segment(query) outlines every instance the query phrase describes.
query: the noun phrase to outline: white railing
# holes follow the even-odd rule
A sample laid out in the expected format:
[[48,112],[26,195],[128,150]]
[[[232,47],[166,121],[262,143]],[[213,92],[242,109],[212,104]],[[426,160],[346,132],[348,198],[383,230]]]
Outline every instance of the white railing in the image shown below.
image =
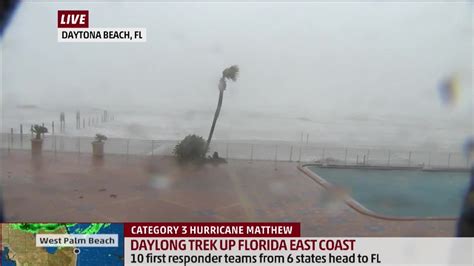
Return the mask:
[[[468,168],[469,163],[465,156],[459,152],[433,151],[399,150],[394,149],[343,147],[325,147],[321,145],[285,142],[265,141],[228,141],[216,140],[211,143],[210,152],[218,151],[220,157],[231,159],[278,161],[309,162],[316,162],[331,165],[340,165],[409,167],[440,168]],[[178,142],[177,140],[148,140],[117,138],[110,138],[106,141],[105,154],[142,155],[172,155],[174,147]],[[43,151],[61,152],[92,153],[92,137],[85,137],[54,135],[44,135]],[[31,150],[30,134],[20,134],[2,133],[0,148],[7,151],[16,150]]]

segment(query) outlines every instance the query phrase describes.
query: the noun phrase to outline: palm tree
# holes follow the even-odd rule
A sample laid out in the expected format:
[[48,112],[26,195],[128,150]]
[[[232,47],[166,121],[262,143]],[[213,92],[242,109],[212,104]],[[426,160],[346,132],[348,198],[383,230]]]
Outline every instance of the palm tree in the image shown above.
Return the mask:
[[217,120],[219,116],[222,104],[223,98],[223,94],[227,86],[226,81],[228,79],[236,82],[239,71],[239,67],[236,65],[232,65],[232,66],[225,69],[222,73],[222,77],[220,78],[218,87],[219,91],[219,95],[217,108],[215,112],[213,121],[207,141],[206,147],[205,151],[208,151],[212,138]]

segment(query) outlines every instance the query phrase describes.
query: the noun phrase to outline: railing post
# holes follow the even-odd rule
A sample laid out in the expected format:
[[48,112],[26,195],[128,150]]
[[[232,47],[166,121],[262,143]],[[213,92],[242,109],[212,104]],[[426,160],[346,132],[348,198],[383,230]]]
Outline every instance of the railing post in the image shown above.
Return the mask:
[[278,156],[277,158],[278,149],[278,145],[275,145],[275,151],[274,166],[274,170],[277,170],[277,162]]
[[299,149],[299,153],[298,162],[301,162],[302,151],[302,147],[300,144]]
[[274,159],[276,163],[278,156],[277,158],[278,149],[278,145],[275,145],[275,156]]
[[55,135],[55,128],[54,121],[52,121],[52,135]]
[[[8,154],[10,151],[11,147],[10,136],[7,136],[6,138],[7,146]],[[3,136],[2,139],[3,141]]]
[[[80,164],[81,158],[80,160],[81,155],[81,151],[80,147],[81,143],[80,138],[79,136],[77,139],[77,156],[78,164]],[[79,121],[79,127],[80,125],[80,119]]]
[[152,146],[151,155],[154,156],[154,140],[152,140],[151,143]]
[[290,149],[290,154],[289,161],[292,162],[293,148],[293,146],[291,146]]
[[130,139],[127,139],[126,148],[126,158],[128,162],[129,159],[129,149]]
[[12,149],[13,147],[14,139],[13,132],[14,132],[13,128],[11,128],[10,134],[10,138]]
[[229,158],[229,143],[226,143],[226,160],[230,159]]
[[57,147],[56,136],[53,137],[54,141],[54,155],[56,156],[57,151]]
[[60,136],[60,150],[63,151],[64,151],[64,136]]
[[347,165],[347,160],[348,150],[349,149],[345,148],[345,155],[344,160],[344,164]]
[[250,160],[253,161],[253,154],[254,148],[254,144],[251,144],[251,145],[250,149],[251,147]]
[[20,145],[22,149],[23,147],[23,126],[24,125],[20,124]]

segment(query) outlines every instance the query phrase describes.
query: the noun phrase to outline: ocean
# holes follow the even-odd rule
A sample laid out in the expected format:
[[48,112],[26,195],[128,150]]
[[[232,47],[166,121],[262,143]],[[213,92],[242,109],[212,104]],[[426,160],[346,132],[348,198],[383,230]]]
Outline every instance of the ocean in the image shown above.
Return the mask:
[[[370,115],[323,116],[316,113],[292,112],[283,110],[269,111],[245,111],[229,108],[224,105],[217,123],[213,139],[217,141],[259,143],[308,143],[320,146],[331,147],[385,148],[394,149],[432,151],[461,152],[463,144],[470,134],[470,122],[462,119],[447,119],[443,121],[413,117],[390,117],[376,114]],[[115,117],[107,122],[100,122],[105,108],[90,107],[74,108],[67,106],[63,108],[31,105],[29,106],[3,107],[2,132],[9,133],[13,127],[14,133],[19,133],[21,123],[25,134],[28,134],[30,125],[44,123],[51,133],[53,120],[55,125],[55,134],[59,134],[59,113],[65,111],[66,123],[66,131],[61,135],[92,137],[98,132],[112,138],[125,138],[149,140],[179,140],[189,134],[196,134],[207,138],[214,114],[214,107],[197,109],[182,107],[173,108],[159,108],[141,107],[133,108],[108,108],[109,117]],[[76,130],[76,110],[80,110],[81,118],[81,128]]]

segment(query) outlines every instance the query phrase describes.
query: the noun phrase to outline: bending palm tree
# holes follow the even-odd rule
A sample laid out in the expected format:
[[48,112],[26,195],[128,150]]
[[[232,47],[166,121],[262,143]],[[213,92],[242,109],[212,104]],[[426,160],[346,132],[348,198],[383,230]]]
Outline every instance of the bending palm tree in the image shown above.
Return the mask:
[[206,146],[205,152],[207,152],[209,148],[212,138],[217,120],[219,116],[223,100],[223,94],[227,84],[226,85],[226,80],[229,79],[236,82],[239,71],[239,67],[236,65],[234,65],[228,68],[227,68],[223,71],[222,76],[220,79],[218,87],[219,91],[219,95],[217,109],[216,109],[212,125],[210,131]]

